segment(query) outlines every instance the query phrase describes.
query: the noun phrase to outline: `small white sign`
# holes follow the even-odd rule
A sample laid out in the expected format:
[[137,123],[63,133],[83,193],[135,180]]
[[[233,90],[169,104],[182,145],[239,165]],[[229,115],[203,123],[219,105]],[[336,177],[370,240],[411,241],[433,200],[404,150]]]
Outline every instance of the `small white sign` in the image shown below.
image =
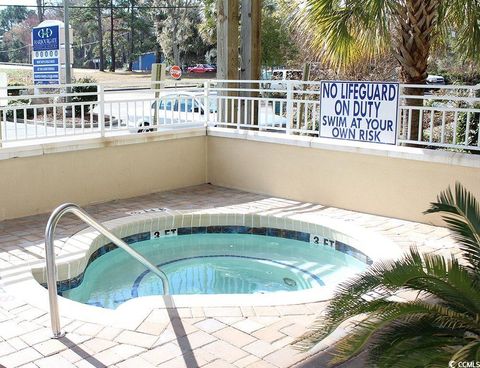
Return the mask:
[[333,248],[335,248],[335,240],[329,239],[324,237],[320,235],[312,234],[310,234],[310,243],[318,245],[321,245]]
[[176,228],[172,229],[168,229],[162,230],[151,231],[151,239],[156,238],[164,237],[177,236],[178,234],[178,232]]
[[331,81],[321,81],[320,110],[319,137],[343,140],[367,142],[381,144],[396,145],[399,95],[399,83],[374,82]]

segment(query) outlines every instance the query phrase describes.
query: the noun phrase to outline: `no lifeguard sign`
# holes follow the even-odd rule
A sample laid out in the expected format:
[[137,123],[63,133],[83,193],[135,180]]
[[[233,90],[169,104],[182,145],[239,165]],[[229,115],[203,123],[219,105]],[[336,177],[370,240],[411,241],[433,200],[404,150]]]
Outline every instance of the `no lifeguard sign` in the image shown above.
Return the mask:
[[399,95],[399,83],[369,82],[328,81],[321,81],[319,137],[336,139],[396,145]]
[[176,79],[180,79],[182,74],[182,71],[180,67],[176,65],[175,65],[170,68],[170,74],[172,78]]

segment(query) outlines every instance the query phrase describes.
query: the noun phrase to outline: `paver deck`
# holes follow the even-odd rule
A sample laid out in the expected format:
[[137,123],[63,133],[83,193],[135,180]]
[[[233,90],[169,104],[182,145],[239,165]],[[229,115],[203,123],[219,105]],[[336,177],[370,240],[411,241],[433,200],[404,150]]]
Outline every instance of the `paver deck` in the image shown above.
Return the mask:
[[[130,330],[82,321],[82,315],[74,320],[62,320],[66,336],[57,340],[51,339],[48,311],[35,308],[26,300],[20,300],[2,290],[0,281],[0,364],[8,368],[21,367],[61,368],[74,367],[153,367],[258,368],[282,368],[294,366],[322,367],[323,363],[305,363],[310,354],[292,349],[291,342],[306,331],[309,325],[324,308],[327,303],[313,303],[290,306],[209,308],[181,308],[169,311],[168,315],[159,310],[154,310],[135,328]],[[192,187],[93,205],[84,208],[100,222],[126,216],[126,212],[147,208],[162,207],[178,210],[224,207],[263,214],[281,214],[287,216],[302,213],[339,219],[374,230],[394,241],[405,249],[414,244],[423,251],[454,253],[458,251],[447,229],[439,227],[359,213],[336,208],[255,194],[209,185]],[[44,258],[43,234],[48,214],[44,214],[0,222],[0,271],[22,266],[27,262]],[[66,216],[57,227],[58,237],[64,240],[86,226],[73,217]]]

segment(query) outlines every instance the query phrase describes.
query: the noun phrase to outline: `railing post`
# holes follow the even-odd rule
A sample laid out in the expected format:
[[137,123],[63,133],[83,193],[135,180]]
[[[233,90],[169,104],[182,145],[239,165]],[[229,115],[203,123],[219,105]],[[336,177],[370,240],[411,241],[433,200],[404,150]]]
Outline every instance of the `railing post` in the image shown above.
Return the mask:
[[204,84],[204,102],[205,112],[204,110],[205,122],[206,126],[208,126],[210,122],[210,100],[209,102],[210,96],[210,85],[209,81],[205,81]]
[[105,105],[104,86],[102,85],[98,85],[99,110],[98,123],[99,124],[101,137],[105,137]]
[[287,120],[286,133],[290,135],[290,130],[293,125],[293,90],[292,81],[288,80],[286,80],[287,88],[287,97],[286,116]]
[[60,316],[59,312],[57,290],[57,271],[55,259],[54,238],[56,223],[56,217],[61,215],[63,213],[63,209],[57,209],[52,214],[49,219],[46,227],[45,238],[46,263],[47,277],[47,283],[49,300],[50,310],[51,327],[53,332],[53,338],[59,338],[65,335],[61,330]]
[[[233,117],[234,123],[236,120],[237,129],[238,133],[241,129],[241,126],[240,126],[242,123],[240,118],[241,104],[241,93],[238,92],[240,91],[236,91],[235,93],[237,97],[238,98],[234,99],[232,97],[232,103]],[[237,107],[235,110],[235,99],[237,102]],[[237,88],[240,86],[239,84]]]

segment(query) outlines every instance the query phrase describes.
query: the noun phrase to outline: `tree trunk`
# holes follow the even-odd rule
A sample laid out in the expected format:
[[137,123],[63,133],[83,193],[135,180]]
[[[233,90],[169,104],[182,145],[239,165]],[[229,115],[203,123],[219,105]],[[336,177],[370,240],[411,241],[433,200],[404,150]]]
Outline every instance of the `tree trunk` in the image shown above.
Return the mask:
[[131,0],[131,9],[130,30],[130,41],[129,60],[128,71],[132,71],[134,56],[134,12],[135,0]]
[[102,18],[102,13],[100,5],[100,0],[96,0],[97,14],[97,28],[99,44],[99,57],[100,61],[99,66],[99,70],[103,72],[105,67],[104,56],[103,39]]
[[180,66],[181,68],[180,57],[179,46],[175,41],[172,46],[173,52],[174,64]]
[[[162,14],[159,10],[155,15],[154,19],[155,35],[156,39],[155,50],[156,59],[156,63],[161,63],[162,55],[162,51],[160,43],[160,36],[162,32],[163,22],[162,18]],[[159,1],[158,0],[154,0],[154,5],[156,6],[160,5]]]
[[157,43],[155,47],[155,62],[157,63],[161,63],[162,61],[162,57],[161,48],[157,41]]
[[43,22],[44,18],[42,2],[42,0],[36,0],[37,8],[37,14],[39,23]]
[[[428,59],[430,52],[432,35],[437,21],[439,0],[406,0],[404,4],[397,7],[399,26],[398,34],[396,38],[396,45],[395,56],[401,65],[403,82],[410,84],[426,84],[427,75]],[[411,114],[411,126],[406,138],[417,141],[420,134],[420,141],[423,137],[423,131],[420,110],[414,108],[423,106],[423,100],[418,98],[406,98],[407,105],[413,107]],[[416,96],[423,96],[424,88],[405,88],[404,94]]]
[[112,72],[115,72],[115,58],[114,37],[114,17],[113,0],[111,0],[110,3],[110,28],[111,26],[110,35],[111,56],[111,62],[110,69],[108,69]]

